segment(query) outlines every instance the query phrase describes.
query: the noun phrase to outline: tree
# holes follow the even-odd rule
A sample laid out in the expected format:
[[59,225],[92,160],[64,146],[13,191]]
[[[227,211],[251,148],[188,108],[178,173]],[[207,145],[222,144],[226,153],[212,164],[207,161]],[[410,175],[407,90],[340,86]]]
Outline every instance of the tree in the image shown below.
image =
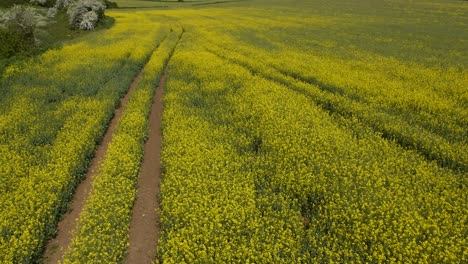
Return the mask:
[[79,0],[70,4],[69,4],[67,12],[70,18],[69,21],[71,26],[76,29],[87,30],[91,30],[95,28],[99,20],[104,17],[104,12],[106,8],[105,4],[99,0]]

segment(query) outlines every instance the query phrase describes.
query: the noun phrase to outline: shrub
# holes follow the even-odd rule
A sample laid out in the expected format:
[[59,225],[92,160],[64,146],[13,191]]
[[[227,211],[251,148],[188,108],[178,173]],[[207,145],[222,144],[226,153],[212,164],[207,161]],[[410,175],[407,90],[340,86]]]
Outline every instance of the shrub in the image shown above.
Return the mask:
[[50,7],[54,4],[54,0],[29,0],[30,3],[33,4],[41,6]]
[[47,13],[47,17],[50,18],[52,18],[56,16],[58,11],[58,10],[55,6],[50,8],[49,8]]
[[47,2],[47,0],[30,0],[30,3],[40,5],[45,5]]
[[16,4],[23,4],[29,2],[28,0],[1,0],[0,3],[0,8],[9,8]]
[[117,8],[118,8],[118,4],[116,2],[108,1],[110,0],[105,0],[106,9]]
[[6,58],[10,57],[19,51],[24,49],[23,44],[25,43],[21,40],[19,35],[4,28],[0,28],[0,41],[1,39],[0,46],[0,58]]
[[4,13],[0,13],[0,34],[1,38],[0,45],[2,47],[0,50],[0,56],[4,57],[8,57],[14,54],[22,51],[26,51],[32,48],[38,41],[35,36],[36,36],[40,28],[46,25],[46,22],[44,17],[36,12],[34,8],[30,7],[23,7],[16,5]]
[[82,19],[79,25],[79,28],[85,30],[93,30],[98,20],[98,16],[95,12],[91,11],[87,12],[82,15]]
[[104,11],[106,7],[102,1],[98,0],[79,0],[69,5],[67,13],[70,17],[70,25],[75,29],[89,30],[94,29],[97,23],[100,19],[104,17]]
[[67,8],[73,1],[74,0],[57,0],[54,6],[54,8],[59,9]]

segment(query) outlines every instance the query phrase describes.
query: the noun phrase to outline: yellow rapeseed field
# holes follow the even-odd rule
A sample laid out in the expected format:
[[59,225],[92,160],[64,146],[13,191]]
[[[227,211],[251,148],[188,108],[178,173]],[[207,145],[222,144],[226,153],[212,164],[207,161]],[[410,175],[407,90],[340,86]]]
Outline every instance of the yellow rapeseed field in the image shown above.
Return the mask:
[[0,263],[27,263],[38,259],[82,176],[114,110],[136,74],[144,67],[146,73],[128,104],[79,221],[72,244],[65,256],[65,263],[121,263],[125,257],[131,208],[135,198],[135,186],[148,124],[148,114],[156,83],[167,62],[169,71],[164,97],[162,171],[160,202],[161,231],[155,263],[468,263],[468,245],[468,59],[468,6],[462,1],[447,2],[436,0],[334,1],[253,0],[195,6],[190,2],[178,4],[162,10],[115,10],[106,12],[116,21],[110,29],[97,31],[26,62],[8,66],[0,82]]
[[153,23],[147,16],[129,15],[123,14],[112,28],[102,37],[102,32],[97,32],[57,50],[51,50],[35,59],[7,68],[1,79],[2,95],[0,106],[0,147],[2,151],[0,157],[0,263],[27,263],[39,257],[46,240],[55,233],[55,225],[85,170],[96,144],[104,132],[106,125],[119,101],[158,43],[170,29],[162,24]]

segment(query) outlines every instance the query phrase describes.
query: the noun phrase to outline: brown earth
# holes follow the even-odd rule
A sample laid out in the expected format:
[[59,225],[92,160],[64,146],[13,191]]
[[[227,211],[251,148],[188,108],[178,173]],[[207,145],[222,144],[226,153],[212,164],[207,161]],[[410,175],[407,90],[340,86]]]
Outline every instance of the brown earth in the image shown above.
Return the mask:
[[112,139],[113,134],[123,113],[123,110],[128,102],[130,96],[135,89],[142,76],[143,70],[134,79],[126,95],[121,99],[119,108],[115,110],[114,115],[100,144],[96,149],[94,157],[89,166],[86,176],[76,189],[75,193],[69,207],[68,212],[64,214],[63,219],[58,224],[56,237],[48,241],[43,258],[43,263],[58,263],[63,260],[64,253],[68,248],[72,239],[72,231],[76,229],[77,221],[91,190],[93,181],[98,172],[101,163],[104,159],[107,151],[108,146]]
[[139,264],[152,263],[155,257],[157,244],[160,234],[159,209],[159,200],[161,169],[161,163],[160,159],[161,151],[161,127],[163,107],[162,101],[164,88],[168,70],[166,65],[163,75],[160,79],[153,103],[149,121],[149,135],[144,147],[144,156],[137,185],[137,194],[135,203],[132,212],[132,218],[130,226],[130,237],[129,239],[130,245],[127,251],[127,257],[126,262],[130,264],[134,263]]

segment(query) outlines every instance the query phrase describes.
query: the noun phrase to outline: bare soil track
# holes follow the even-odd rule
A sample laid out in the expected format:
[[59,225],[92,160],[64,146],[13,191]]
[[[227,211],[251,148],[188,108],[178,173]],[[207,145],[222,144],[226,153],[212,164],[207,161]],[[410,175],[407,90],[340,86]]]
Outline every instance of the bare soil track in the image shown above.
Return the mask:
[[152,263],[155,257],[157,243],[160,233],[160,226],[158,209],[159,207],[159,202],[158,198],[160,189],[161,165],[160,154],[161,156],[161,127],[163,107],[163,92],[168,70],[167,64],[160,79],[152,106],[149,122],[149,135],[144,147],[144,156],[140,170],[140,174],[137,185],[137,194],[135,203],[133,207],[130,228],[130,239],[129,237],[130,246],[127,252],[127,263],[132,264],[137,264]]
[[77,224],[77,220],[89,196],[93,181],[98,172],[101,163],[104,159],[107,152],[108,146],[112,139],[113,134],[122,115],[124,109],[129,100],[130,96],[135,89],[142,76],[143,69],[134,79],[126,95],[121,99],[119,108],[116,110],[107,130],[100,144],[96,149],[94,157],[89,166],[86,176],[76,189],[68,211],[63,217],[63,218],[58,224],[56,237],[48,242],[43,258],[43,263],[57,263],[62,260],[65,252],[71,243],[72,237],[72,231],[76,229]]

